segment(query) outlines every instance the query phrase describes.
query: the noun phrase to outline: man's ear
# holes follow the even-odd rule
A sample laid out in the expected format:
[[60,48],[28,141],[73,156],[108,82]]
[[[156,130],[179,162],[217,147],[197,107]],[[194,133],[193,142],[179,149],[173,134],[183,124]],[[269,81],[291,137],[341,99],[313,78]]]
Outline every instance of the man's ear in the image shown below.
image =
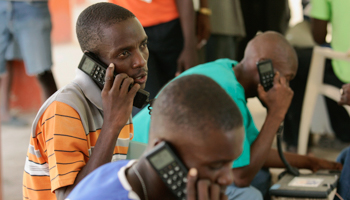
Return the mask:
[[161,142],[165,140],[159,138],[155,138],[150,140],[149,141],[147,147],[144,153],[150,151],[152,149]]
[[159,138],[155,138],[152,142],[152,147],[154,147],[160,143],[161,142],[165,140]]

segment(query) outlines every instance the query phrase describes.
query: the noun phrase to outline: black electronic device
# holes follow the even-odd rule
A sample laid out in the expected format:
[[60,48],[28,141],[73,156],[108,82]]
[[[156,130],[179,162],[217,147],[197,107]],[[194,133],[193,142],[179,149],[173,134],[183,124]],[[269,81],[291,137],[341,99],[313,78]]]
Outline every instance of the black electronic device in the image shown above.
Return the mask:
[[263,86],[265,91],[268,91],[272,86],[273,88],[274,71],[274,67],[273,69],[272,61],[269,59],[265,59],[267,60],[264,60],[257,62],[257,66],[259,74],[260,80],[261,85]]
[[[108,66],[99,60],[93,53],[89,52],[85,52],[82,58],[78,67],[80,69],[87,74],[88,74],[102,89],[105,83],[105,78],[106,70]],[[134,107],[141,108],[149,102],[149,92],[146,91],[142,89],[139,89],[135,96],[133,104]],[[114,78],[117,74],[114,70]],[[129,90],[131,89],[132,85],[130,85]]]
[[299,176],[295,176],[290,174],[286,174],[276,183],[270,188],[269,193],[273,196],[295,198],[300,198],[323,199],[328,199],[331,192],[337,187],[337,183],[339,179],[340,175],[340,171],[330,171],[324,170],[311,174],[302,174]]
[[286,167],[286,171],[282,172],[279,176],[279,181],[272,186],[269,191],[270,195],[275,196],[282,197],[301,198],[324,199],[328,199],[331,192],[336,188],[338,180],[340,176],[340,171],[328,170],[321,170],[315,173],[309,174],[300,174],[298,169],[291,166],[285,158],[282,149],[282,136],[284,128],[284,123],[282,122],[277,132],[276,139],[277,137],[277,147],[280,158]]
[[186,190],[187,176],[188,170],[176,154],[175,151],[168,142],[163,141],[155,146],[156,147],[146,154],[147,159],[155,170],[159,175],[161,179],[179,200],[186,200]]

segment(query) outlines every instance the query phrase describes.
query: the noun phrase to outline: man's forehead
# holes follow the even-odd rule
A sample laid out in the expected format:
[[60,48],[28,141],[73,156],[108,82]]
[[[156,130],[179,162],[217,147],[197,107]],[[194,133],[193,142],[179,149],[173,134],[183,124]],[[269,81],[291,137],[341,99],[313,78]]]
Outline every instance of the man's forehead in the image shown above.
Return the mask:
[[121,22],[119,22],[107,27],[102,30],[102,39],[100,44],[102,48],[107,48],[102,50],[100,47],[100,52],[106,52],[111,55],[116,53],[122,50],[134,48],[136,47],[144,41],[147,40],[147,36],[143,28],[136,18],[131,18]]
[[[237,142],[238,141],[242,140],[242,138],[244,134],[244,130],[243,126],[238,128],[234,128],[233,130],[227,131],[222,130],[218,129],[213,129],[209,131],[208,129],[205,131],[202,130],[197,132],[193,130],[187,132],[183,134],[179,133],[179,131],[177,135],[174,134],[174,135],[179,143],[183,143],[185,139],[186,140],[189,146],[196,146],[196,148],[199,148],[205,151],[213,151],[213,149],[218,149],[222,148],[224,149],[231,148],[232,144]],[[173,132],[177,132],[175,131],[173,130]],[[220,146],[220,148],[217,147]]]
[[296,73],[297,71],[298,66],[298,62],[296,58],[294,58],[292,54],[289,52],[288,52],[284,54],[275,54],[272,60],[273,60],[274,67],[280,71],[282,71],[292,73]]
[[138,40],[143,41],[146,36],[146,34],[142,26],[139,21],[135,18],[129,18],[129,19],[119,22],[112,24],[109,26],[105,27],[102,29],[102,33],[107,43],[109,39],[110,41],[108,42],[112,42],[116,40],[119,42],[117,43],[128,42]]
[[[210,134],[210,137],[197,138],[203,142],[197,142],[195,146],[197,157],[201,160],[207,163],[211,163],[213,162],[234,160],[241,154],[244,135],[244,128],[240,127],[232,130],[225,133]],[[219,132],[221,131],[216,131]]]

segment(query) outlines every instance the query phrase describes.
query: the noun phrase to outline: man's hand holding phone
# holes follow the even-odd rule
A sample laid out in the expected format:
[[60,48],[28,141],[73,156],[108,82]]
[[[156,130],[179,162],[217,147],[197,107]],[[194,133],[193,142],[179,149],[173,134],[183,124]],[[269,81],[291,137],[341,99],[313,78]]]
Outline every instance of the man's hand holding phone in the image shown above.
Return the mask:
[[289,107],[294,93],[290,87],[289,86],[285,77],[281,77],[279,72],[276,72],[274,78],[273,82],[273,86],[270,90],[266,91],[264,89],[262,85],[260,83],[258,86],[258,93],[259,97],[263,102],[266,106],[268,110],[268,113],[275,115],[284,119],[284,117]]
[[130,85],[134,83],[134,80],[124,73],[118,74],[114,80],[113,75],[115,67],[112,62],[107,69],[105,79],[105,84],[101,93],[103,106],[104,116],[104,126],[105,124],[114,130],[121,130],[124,126],[129,118],[132,111],[133,101],[137,91],[140,89],[140,85],[136,83],[132,86],[130,90],[128,90]]
[[208,180],[204,179],[198,179],[198,173],[197,169],[193,168],[191,168],[187,176],[187,188],[186,186],[187,194],[187,200],[226,200],[228,199],[226,195],[225,196],[224,191],[221,191],[220,187],[218,184],[212,183]]

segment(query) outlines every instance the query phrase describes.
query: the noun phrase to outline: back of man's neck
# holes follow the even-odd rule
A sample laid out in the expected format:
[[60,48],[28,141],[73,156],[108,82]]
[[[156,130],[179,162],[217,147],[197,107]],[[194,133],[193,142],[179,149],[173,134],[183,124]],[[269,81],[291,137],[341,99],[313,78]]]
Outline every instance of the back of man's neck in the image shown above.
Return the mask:
[[245,67],[243,62],[241,62],[234,67],[233,68],[237,81],[241,84],[245,92],[245,98],[248,99],[246,98],[256,97],[257,93],[257,85],[252,85],[252,80],[251,73],[244,69],[248,69],[249,68]]

